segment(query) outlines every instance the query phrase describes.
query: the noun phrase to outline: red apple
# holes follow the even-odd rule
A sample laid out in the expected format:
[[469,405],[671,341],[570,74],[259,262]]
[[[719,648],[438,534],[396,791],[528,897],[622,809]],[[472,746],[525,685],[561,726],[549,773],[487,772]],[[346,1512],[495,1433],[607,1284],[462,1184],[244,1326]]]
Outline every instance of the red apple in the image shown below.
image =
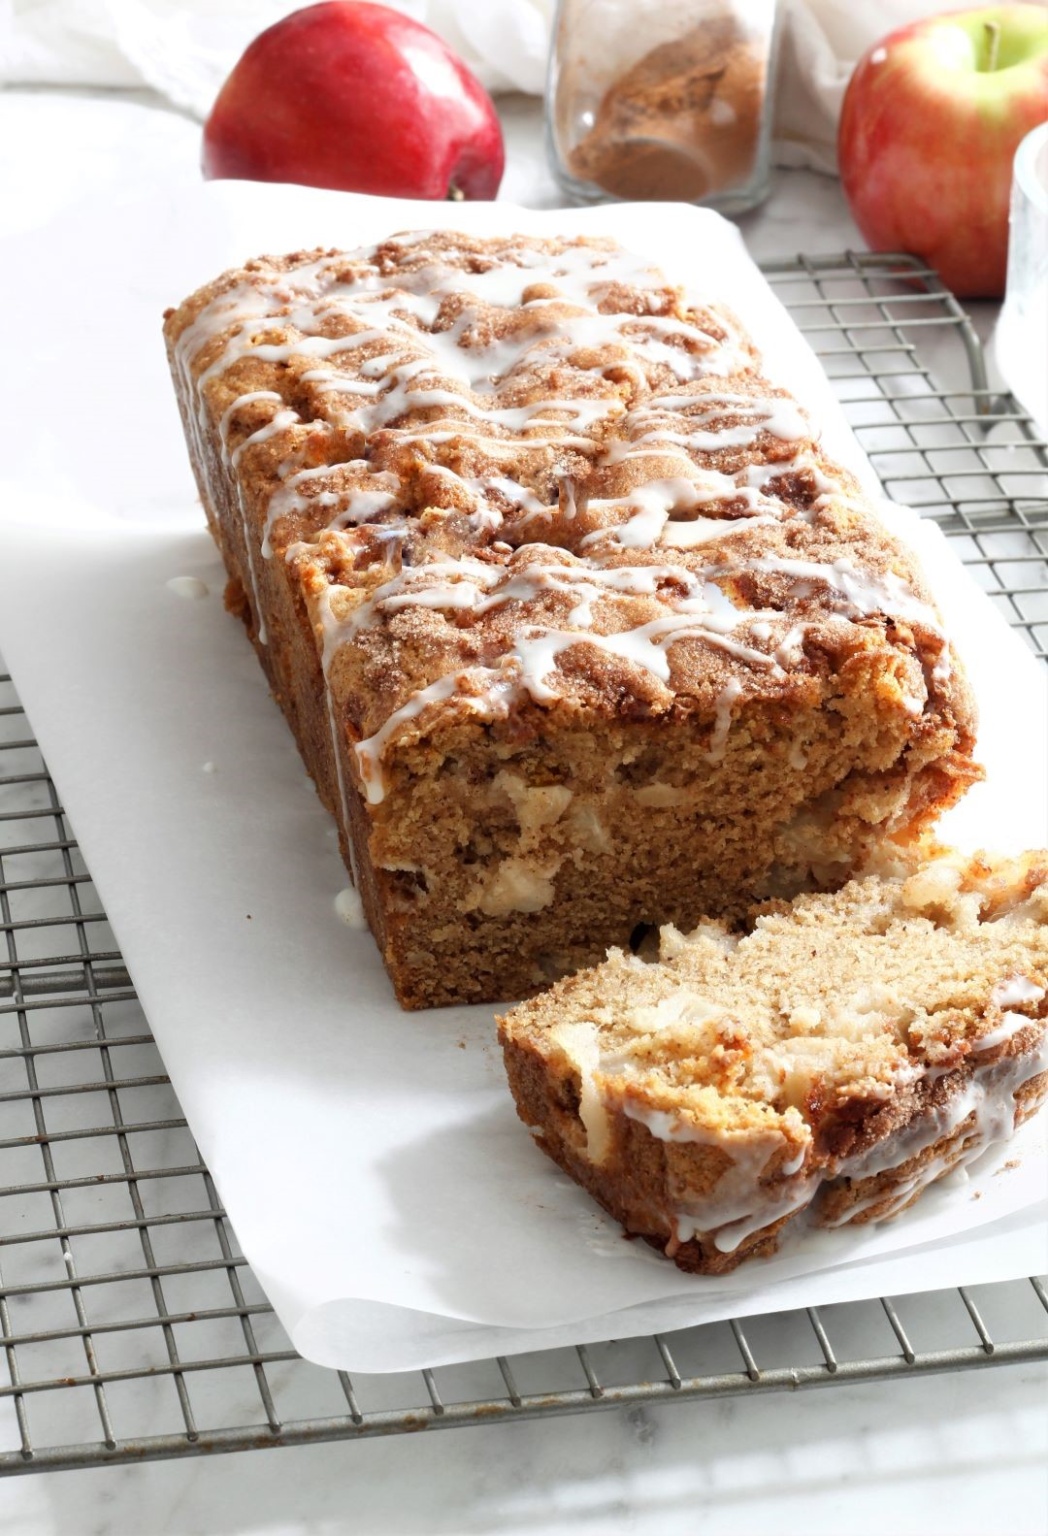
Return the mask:
[[1025,133],[1048,117],[1048,11],[1041,4],[1008,4],[932,17],[893,32],[861,59],[849,82],[842,109],[838,145],[842,185],[856,222],[872,250],[906,250],[927,261],[957,295],[995,297],[1003,293],[1006,268],[1009,196],[1014,153]]
[[246,50],[221,89],[205,125],[202,166],[205,177],[280,181],[411,198],[494,199],[503,173],[504,153],[500,124],[489,95],[454,53],[430,29],[387,7],[356,0],[326,0],[289,15],[259,35]]

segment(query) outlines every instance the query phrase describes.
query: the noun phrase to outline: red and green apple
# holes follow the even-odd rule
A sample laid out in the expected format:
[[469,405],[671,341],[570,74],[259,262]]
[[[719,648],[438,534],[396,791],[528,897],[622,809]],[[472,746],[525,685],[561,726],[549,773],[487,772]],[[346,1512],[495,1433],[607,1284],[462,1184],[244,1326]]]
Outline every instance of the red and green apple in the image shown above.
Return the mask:
[[1003,294],[1006,270],[1010,184],[1015,149],[1028,131],[1048,118],[1048,9],[1044,5],[1016,3],[948,13],[914,23],[890,34],[859,61],[846,90],[839,129],[838,154],[843,188],[858,227],[873,250],[906,250],[925,260],[957,295],[991,297]]

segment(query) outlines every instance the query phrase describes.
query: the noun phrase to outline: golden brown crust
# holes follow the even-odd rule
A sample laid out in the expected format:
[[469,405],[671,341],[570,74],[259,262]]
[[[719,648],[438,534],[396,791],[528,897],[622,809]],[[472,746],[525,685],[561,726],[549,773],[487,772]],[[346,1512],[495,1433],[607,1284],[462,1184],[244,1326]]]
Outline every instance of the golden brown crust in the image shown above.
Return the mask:
[[884,1220],[909,1207],[925,1188],[1003,1141],[1048,1098],[1048,856],[1042,851],[1014,860],[968,859],[941,849],[924,864],[900,859],[894,872],[853,882],[833,896],[808,896],[764,907],[743,939],[712,923],[687,938],[667,930],[658,965],[613,953],[603,967],[567,979],[499,1021],[507,1073],[520,1116],[537,1134],[539,1145],[632,1233],[645,1237],[690,1272],[723,1273],[755,1254],[774,1251],[782,1228],[803,1213],[825,1227]]
[[914,563],[878,522],[850,474],[828,461],[802,411],[763,378],[753,346],[727,310],[695,304],[609,242],[409,236],[359,254],[309,252],[256,261],[215,281],[168,315],[165,329],[194,468],[241,614],[342,839],[400,999],[408,1006],[517,996],[627,940],[638,923],[694,923],[706,910],[738,914],[756,897],[843,878],[886,836],[912,838],[976,778],[972,702]]

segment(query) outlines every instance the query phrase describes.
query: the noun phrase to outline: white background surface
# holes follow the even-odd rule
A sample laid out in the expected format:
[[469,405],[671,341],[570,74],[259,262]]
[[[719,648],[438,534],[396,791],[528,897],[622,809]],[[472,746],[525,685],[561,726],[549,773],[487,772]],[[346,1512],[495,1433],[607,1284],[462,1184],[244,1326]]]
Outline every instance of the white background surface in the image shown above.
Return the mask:
[[[608,1413],[576,1419],[197,1462],[53,1475],[6,1486],[0,1500],[1,1536],[105,1536],[111,1532],[285,1533],[457,1531],[838,1532],[911,1531],[956,1536],[974,1531],[1039,1536],[1048,1528],[1046,1372],[1016,1366],[986,1373],[828,1391],[789,1401],[783,1397]],[[113,136],[90,104],[50,101],[0,99],[0,172],[6,190],[1,218],[18,217],[20,199],[43,195],[89,202],[94,184],[193,175],[196,130],[172,117],[134,114]],[[855,241],[833,183],[783,175],[770,207],[746,220],[746,233],[757,255],[836,249]],[[554,201],[537,156],[535,122],[522,112],[516,121],[508,195],[537,205]],[[76,378],[75,337],[66,352]]]
[[[346,880],[326,817],[241,634],[220,605],[225,576],[186,472],[186,454],[155,321],[170,300],[256,251],[344,242],[367,242],[432,219],[433,206],[255,183],[222,183],[101,196],[8,243],[13,284],[25,301],[8,325],[12,352],[29,359],[7,413],[24,453],[0,468],[0,642],[187,1117],[247,1257],[298,1350],[335,1369],[385,1372],[697,1324],[942,1284],[943,1240],[994,1222],[971,1246],[950,1242],[948,1281],[1024,1277],[1043,1262],[1048,1185],[1042,1121],[986,1159],[969,1183],[944,1182],[893,1223],[801,1235],[764,1263],[696,1283],[641,1244],[623,1244],[618,1226],[530,1143],[507,1094],[489,1006],[403,1014],[368,933],[347,933],[333,902]],[[918,550],[948,631],[957,637],[980,711],[978,757],[988,776],[940,826],[947,842],[1016,851],[1048,842],[1048,808],[1036,802],[1048,778],[1048,691],[1041,666],[973,582],[935,526],[887,504],[882,515]],[[678,204],[626,207],[538,212],[505,203],[468,204],[440,216],[470,231],[611,233],[703,297],[715,296],[744,318],[770,376],[809,409],[827,451],[878,487],[820,367],[723,218]],[[82,352],[95,356],[92,393],[72,419],[38,410],[74,329]],[[62,495],[41,494],[41,465],[64,464]],[[38,590],[61,522],[64,559],[48,571],[48,607]],[[64,280],[73,246],[92,308]],[[188,603],[169,588],[188,576],[209,594]],[[141,451],[114,457],[110,421]],[[354,1169],[332,1195],[325,1169]],[[1025,1207],[1026,1228],[995,1225]],[[47,337],[38,334],[51,295]]]

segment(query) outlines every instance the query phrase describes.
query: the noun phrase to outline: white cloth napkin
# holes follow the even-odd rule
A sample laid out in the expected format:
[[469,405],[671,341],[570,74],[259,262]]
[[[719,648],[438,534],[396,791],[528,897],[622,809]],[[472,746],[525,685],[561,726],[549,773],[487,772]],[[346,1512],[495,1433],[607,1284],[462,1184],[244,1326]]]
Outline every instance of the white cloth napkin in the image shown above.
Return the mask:
[[[0,83],[152,88],[176,107],[203,119],[223,80],[251,38],[285,14],[299,8],[300,0],[0,0]],[[860,54],[895,27],[944,8],[944,0],[879,0],[868,5],[849,0],[783,0],[785,22],[777,104],[776,155],[780,163],[836,171],[836,125],[845,85]],[[542,94],[555,0],[385,0],[441,33],[490,90]]]

